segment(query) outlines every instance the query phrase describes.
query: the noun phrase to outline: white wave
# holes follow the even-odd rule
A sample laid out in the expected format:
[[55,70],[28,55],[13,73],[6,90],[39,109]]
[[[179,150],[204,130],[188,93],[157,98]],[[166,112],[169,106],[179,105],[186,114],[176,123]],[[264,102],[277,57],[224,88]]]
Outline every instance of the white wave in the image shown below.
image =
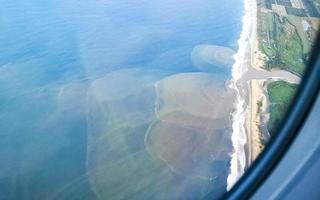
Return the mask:
[[229,86],[237,91],[237,97],[235,103],[235,111],[233,114],[233,122],[232,127],[233,131],[231,137],[234,150],[231,156],[230,171],[227,180],[227,190],[230,190],[236,182],[243,174],[246,166],[246,162],[245,145],[247,142],[247,137],[245,127],[245,115],[246,117],[245,102],[243,92],[237,84],[246,70],[247,70],[248,56],[248,50],[250,50],[250,38],[253,34],[255,29],[257,9],[257,5],[255,0],[244,0],[244,14],[242,22],[242,31],[240,37],[238,41],[238,52],[234,56],[235,62],[232,68],[232,80]]

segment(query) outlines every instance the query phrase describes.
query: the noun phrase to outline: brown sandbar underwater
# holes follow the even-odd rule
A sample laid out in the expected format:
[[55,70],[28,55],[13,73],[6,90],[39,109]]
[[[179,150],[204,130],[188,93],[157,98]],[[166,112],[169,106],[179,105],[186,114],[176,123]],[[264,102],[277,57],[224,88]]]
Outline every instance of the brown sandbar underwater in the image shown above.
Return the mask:
[[[142,70],[131,69],[129,70],[121,70],[107,74],[103,77],[92,82],[88,92],[87,121],[89,125],[87,168],[92,189],[100,199],[110,198],[115,199],[199,199],[216,188],[220,193],[225,185],[220,182],[225,181],[229,163],[229,154],[231,150],[230,133],[231,123],[229,117],[232,108],[233,92],[229,90],[223,78],[205,73],[183,73],[162,78],[154,73],[147,73]],[[220,181],[218,185],[214,183]]]

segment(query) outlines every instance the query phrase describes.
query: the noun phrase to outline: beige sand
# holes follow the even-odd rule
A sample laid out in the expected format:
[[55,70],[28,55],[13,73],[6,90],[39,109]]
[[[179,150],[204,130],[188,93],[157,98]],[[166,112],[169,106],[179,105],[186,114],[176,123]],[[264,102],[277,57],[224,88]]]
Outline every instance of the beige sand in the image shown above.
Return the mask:
[[[267,80],[262,79],[260,80],[255,79],[248,81],[249,89],[249,99],[248,106],[247,119],[246,124],[248,133],[248,137],[249,159],[249,163],[250,163],[256,159],[263,149],[263,146],[261,142],[261,134],[259,126],[260,126],[261,122],[261,113],[265,111],[267,107],[267,99],[265,95],[264,94],[264,82]],[[262,106],[258,106],[258,105],[259,100],[261,102]]]
[[[259,42],[257,32],[257,21],[255,22],[251,36],[251,64],[250,62],[251,67],[248,72],[255,70],[256,71],[255,76],[251,76],[247,73],[243,78],[247,80],[248,86],[248,96],[249,98],[247,110],[246,125],[247,134],[248,138],[248,154],[249,152],[248,159],[249,159],[248,164],[250,165],[257,157],[261,152],[263,148],[261,141],[261,132],[259,127],[261,120],[261,112],[267,109],[267,99],[264,93],[264,88],[263,86],[266,79],[259,76],[260,72],[264,72],[263,67],[266,61],[266,57],[259,49]],[[259,109],[258,105],[259,100],[263,104]],[[258,9],[257,12],[261,12]],[[258,20],[257,17],[255,20]]]

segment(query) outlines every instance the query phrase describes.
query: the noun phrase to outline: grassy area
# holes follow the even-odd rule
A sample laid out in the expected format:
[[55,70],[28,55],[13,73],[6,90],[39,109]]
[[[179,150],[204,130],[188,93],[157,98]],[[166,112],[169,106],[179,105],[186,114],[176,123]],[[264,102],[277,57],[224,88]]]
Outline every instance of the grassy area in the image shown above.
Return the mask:
[[295,26],[298,34],[301,39],[302,43],[303,50],[303,54],[305,54],[305,57],[309,54],[312,47],[311,39],[310,41],[307,33],[306,35],[305,29],[304,31],[302,23],[301,20],[301,18],[293,15],[289,15],[288,17],[288,21]]
[[260,48],[264,54],[268,57],[265,67],[268,71],[274,68],[278,68],[286,70],[296,74],[302,76],[303,72],[305,68],[305,53],[303,53],[308,51],[304,49],[304,45],[306,49],[308,45],[304,39],[306,38],[301,38],[297,29],[295,25],[288,20],[288,18],[283,17],[282,19],[274,13],[260,13],[259,16],[260,20],[259,24],[258,29],[260,40]]
[[269,97],[270,105],[269,110],[270,114],[270,118],[268,122],[268,129],[271,135],[275,134],[276,131],[285,115],[287,110],[296,91],[298,85],[289,83],[284,81],[276,81],[271,83],[269,83],[267,88]]
[[[260,45],[260,49],[268,56],[269,60],[275,57],[275,53],[276,53],[274,50],[275,42],[271,36],[274,32],[274,19],[275,15],[271,13],[258,13],[260,17],[263,19],[258,22],[260,22],[259,26],[260,33],[259,31]],[[267,67],[269,67],[269,62],[267,62]]]

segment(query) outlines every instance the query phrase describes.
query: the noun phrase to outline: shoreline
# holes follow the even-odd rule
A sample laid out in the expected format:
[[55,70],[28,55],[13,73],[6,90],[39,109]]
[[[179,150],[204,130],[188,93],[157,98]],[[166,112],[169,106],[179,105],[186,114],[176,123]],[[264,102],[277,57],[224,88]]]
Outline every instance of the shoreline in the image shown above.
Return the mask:
[[238,51],[234,56],[235,62],[232,67],[232,79],[230,84],[230,88],[234,89],[237,94],[234,106],[236,111],[232,115],[232,133],[231,137],[233,149],[231,156],[230,167],[230,171],[227,180],[227,190],[230,190],[232,187],[244,173],[247,166],[248,155],[247,151],[248,137],[245,124],[246,122],[246,105],[248,105],[246,100],[247,98],[246,91],[242,88],[243,77],[246,73],[248,69],[248,51],[250,47],[250,37],[252,33],[252,29],[256,25],[252,21],[256,16],[256,12],[255,8],[257,4],[256,0],[244,0],[244,14],[242,18],[242,29],[238,43]]
[[282,80],[291,83],[299,84],[302,78],[287,70],[283,69],[275,68],[269,71],[264,68],[268,60],[268,56],[264,54],[260,48],[261,42],[259,39],[259,31],[258,23],[263,20],[259,14],[266,11],[258,5],[258,0],[244,0],[244,15],[242,21],[242,31],[238,43],[239,47],[237,52],[234,56],[235,62],[232,68],[232,82],[229,86],[237,91],[237,97],[234,105],[235,111],[232,115],[232,126],[233,130],[231,138],[233,147],[233,151],[231,155],[230,170],[227,181],[227,190],[229,190],[250,166],[263,150],[264,147],[270,136],[267,126],[270,114],[268,109],[270,104],[267,89],[267,85],[272,82]]
[[[267,111],[267,98],[264,94],[264,86],[266,79],[251,79],[247,81],[248,97],[245,128],[246,128],[248,141],[247,150],[248,153],[247,158],[247,164],[246,168],[249,168],[252,163],[256,159],[263,149],[262,144],[260,127],[262,111]],[[252,0],[255,5],[254,7],[255,11],[255,16],[252,29],[250,45],[250,52],[249,54],[250,58],[249,67],[258,70],[263,70],[263,66],[265,62],[265,57],[259,49],[259,42],[257,28],[258,19],[258,15],[259,9],[257,4],[257,0]]]

